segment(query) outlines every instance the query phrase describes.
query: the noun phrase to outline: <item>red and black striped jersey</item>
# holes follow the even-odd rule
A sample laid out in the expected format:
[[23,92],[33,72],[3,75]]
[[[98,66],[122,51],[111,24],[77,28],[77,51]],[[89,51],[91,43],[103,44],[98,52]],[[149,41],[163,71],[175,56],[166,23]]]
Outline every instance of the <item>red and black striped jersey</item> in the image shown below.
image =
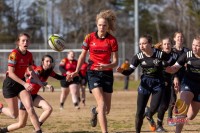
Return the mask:
[[[33,60],[32,53],[31,53],[28,51],[26,51],[26,54],[22,54],[18,49],[14,49],[9,55],[8,60],[8,66],[14,67],[15,69],[14,73],[20,78],[22,78],[20,79],[24,78],[25,73],[28,67],[28,66],[33,65]],[[7,73],[8,75],[8,72]]]
[[[106,38],[99,38],[96,31],[87,35],[86,36],[83,42],[82,48],[86,50],[89,50],[89,68],[90,70],[94,70],[95,69],[95,65],[100,64],[98,63],[105,64],[110,64],[111,60],[111,56],[112,52],[114,52],[118,51],[118,44],[116,38],[111,35],[112,34],[106,33],[108,34],[104,37]],[[112,69],[107,69],[110,70]]]

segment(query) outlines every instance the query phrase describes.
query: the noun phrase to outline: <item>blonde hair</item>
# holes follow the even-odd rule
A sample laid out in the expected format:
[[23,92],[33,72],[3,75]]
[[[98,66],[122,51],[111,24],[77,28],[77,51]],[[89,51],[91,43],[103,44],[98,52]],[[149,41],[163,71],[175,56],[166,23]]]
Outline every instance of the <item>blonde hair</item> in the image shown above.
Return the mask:
[[114,11],[112,10],[105,10],[101,11],[98,15],[97,13],[96,20],[96,24],[97,22],[100,18],[101,18],[105,19],[108,23],[108,32],[111,33],[109,32],[114,32],[116,29],[115,25],[116,19],[116,15]]
[[158,43],[154,45],[154,48],[161,50],[162,50],[162,42],[158,42]]

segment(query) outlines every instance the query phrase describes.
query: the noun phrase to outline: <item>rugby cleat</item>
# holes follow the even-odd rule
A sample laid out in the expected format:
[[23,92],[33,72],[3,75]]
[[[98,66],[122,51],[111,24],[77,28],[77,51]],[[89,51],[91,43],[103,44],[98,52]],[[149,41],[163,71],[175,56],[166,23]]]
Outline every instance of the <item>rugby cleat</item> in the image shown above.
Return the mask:
[[149,123],[150,131],[154,132],[155,130],[156,132],[156,124],[154,120],[153,119],[153,118],[146,117]]
[[162,127],[164,126],[158,126],[156,130],[156,132],[167,132],[167,130]]
[[97,123],[97,114],[98,114],[96,110],[96,107],[92,107],[91,110],[91,117],[90,122],[92,127],[96,127]]

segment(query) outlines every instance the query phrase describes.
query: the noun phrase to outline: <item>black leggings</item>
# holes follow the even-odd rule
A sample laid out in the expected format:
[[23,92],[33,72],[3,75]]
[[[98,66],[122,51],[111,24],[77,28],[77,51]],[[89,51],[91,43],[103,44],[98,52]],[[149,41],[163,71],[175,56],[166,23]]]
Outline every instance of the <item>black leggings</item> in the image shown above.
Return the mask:
[[[148,101],[151,94],[146,94],[138,93],[137,102],[137,106],[136,117],[135,121],[136,129],[136,133],[140,133],[143,122],[144,115],[145,109],[146,106]],[[162,95],[162,90],[159,90],[159,91],[152,93],[152,95],[150,105],[150,109],[149,114],[146,115],[150,118],[152,118],[152,117],[156,112],[160,103],[160,102]]]
[[157,115],[158,119],[157,124],[160,126],[162,126],[163,121],[165,113],[167,110],[168,109],[171,97],[171,79],[165,82],[167,82],[167,86],[166,84],[164,91],[163,89],[163,94],[161,99],[161,103],[160,104],[157,112],[159,113]]

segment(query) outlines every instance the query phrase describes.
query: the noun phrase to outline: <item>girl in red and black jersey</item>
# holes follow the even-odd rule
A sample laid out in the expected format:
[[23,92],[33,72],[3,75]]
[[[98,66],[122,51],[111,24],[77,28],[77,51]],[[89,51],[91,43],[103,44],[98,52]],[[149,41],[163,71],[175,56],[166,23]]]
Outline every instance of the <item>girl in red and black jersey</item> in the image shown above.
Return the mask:
[[[53,71],[54,66],[54,62],[53,58],[49,55],[45,55],[44,57],[43,55],[41,66],[35,66],[34,69],[35,72],[38,76],[40,80],[43,84],[44,85],[49,88],[52,93],[54,90],[53,86],[50,85],[46,82],[49,76],[50,76],[58,80],[66,80],[66,77],[64,76],[59,75]],[[33,88],[30,92],[33,101],[33,105],[38,108],[42,108],[44,110],[42,114],[41,114],[39,118],[40,126],[45,122],[52,112],[52,108],[51,106],[42,96],[38,95],[38,92],[41,87],[41,85],[37,84],[37,83],[31,76],[31,74],[29,74],[30,76],[27,80],[26,82],[31,84],[32,88]],[[16,123],[12,124],[5,128],[8,130],[9,131],[13,131],[22,128],[26,125],[28,114],[22,102],[20,100],[19,102],[19,119],[18,123]],[[4,128],[0,130],[4,130],[6,129]]]
[[[61,86],[60,105],[60,109],[63,109],[64,103],[69,93],[70,92],[72,96],[72,101],[74,105],[75,108],[77,109],[81,108],[79,106],[79,99],[80,101],[79,94],[79,86],[80,80],[79,82],[79,77],[74,77],[72,81],[61,80],[60,82]],[[76,70],[77,62],[78,61],[74,59],[74,57],[75,55],[73,51],[69,51],[67,55],[67,58],[62,59],[60,63],[59,68],[63,76],[65,76],[69,74],[70,74]]]
[[[42,132],[40,126],[37,115],[36,115],[31,98],[29,94],[29,92],[33,89],[31,84],[26,82],[24,76],[27,69],[31,72],[32,77],[34,78],[37,83],[44,87],[41,82],[33,71],[32,68],[33,59],[32,55],[27,49],[30,44],[30,36],[26,33],[22,33],[18,35],[17,44],[17,48],[13,50],[10,54],[8,58],[8,69],[5,80],[4,79],[3,86],[3,95],[5,100],[8,105],[8,108],[2,107],[0,108],[0,112],[2,112],[6,115],[11,117],[12,118],[17,118],[18,114],[18,100],[19,98],[24,105],[30,118],[33,125],[37,133],[41,133]],[[2,132],[8,132],[9,129],[5,128]]]
[[115,31],[115,22],[116,18],[115,13],[111,10],[106,10],[101,12],[96,16],[96,22],[98,31],[97,32],[93,32],[91,33],[86,36],[82,46],[82,51],[79,57],[77,67],[75,72],[71,74],[72,77],[77,76],[81,68],[81,66],[85,60],[88,50],[89,52],[89,62],[87,74],[88,84],[90,90],[94,96],[97,103],[97,107],[93,107],[91,110],[92,115],[91,122],[91,126],[95,127],[97,123],[97,113],[98,115],[99,122],[101,129],[102,133],[108,133],[106,115],[110,112],[111,104],[111,98],[113,90],[113,71],[112,69],[117,66],[118,62],[118,45],[117,41],[115,37],[111,35],[111,32]]

